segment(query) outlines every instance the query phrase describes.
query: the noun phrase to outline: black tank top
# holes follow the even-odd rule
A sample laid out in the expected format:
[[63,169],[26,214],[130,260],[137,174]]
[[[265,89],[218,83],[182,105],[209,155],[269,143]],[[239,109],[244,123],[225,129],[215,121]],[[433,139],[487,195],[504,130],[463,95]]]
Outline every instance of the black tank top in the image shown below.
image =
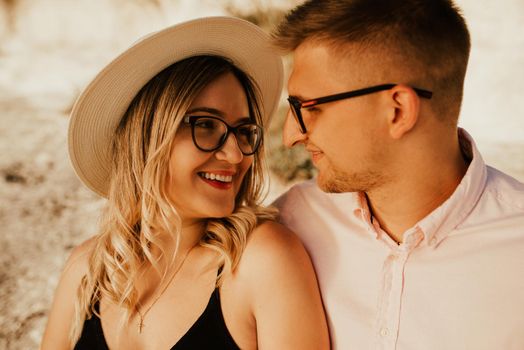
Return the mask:
[[[205,310],[187,332],[170,350],[209,350],[213,349],[220,350],[240,349],[235,342],[227,329],[223,316],[221,308],[219,289],[217,287],[213,292],[208,303]],[[100,319],[94,314],[91,318],[85,321],[80,339],[75,346],[74,350],[109,350],[109,349],[104,337]],[[95,306],[98,312],[98,302]]]

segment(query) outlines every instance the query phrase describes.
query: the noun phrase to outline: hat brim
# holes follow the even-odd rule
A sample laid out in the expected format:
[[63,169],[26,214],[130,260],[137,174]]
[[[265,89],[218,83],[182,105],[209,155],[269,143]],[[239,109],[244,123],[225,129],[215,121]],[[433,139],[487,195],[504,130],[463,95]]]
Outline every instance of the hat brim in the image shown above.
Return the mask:
[[140,90],[151,78],[170,65],[189,57],[200,55],[217,55],[227,58],[252,78],[260,88],[263,118],[267,125],[279,102],[283,80],[283,70],[281,58],[269,45],[268,35],[257,26],[247,21],[231,17],[209,17],[184,22],[146,36],[117,57],[98,74],[79,97],[73,107],[68,132],[69,155],[76,174],[94,192],[104,197],[108,195],[111,166],[111,149],[112,139],[117,126],[133,99]]

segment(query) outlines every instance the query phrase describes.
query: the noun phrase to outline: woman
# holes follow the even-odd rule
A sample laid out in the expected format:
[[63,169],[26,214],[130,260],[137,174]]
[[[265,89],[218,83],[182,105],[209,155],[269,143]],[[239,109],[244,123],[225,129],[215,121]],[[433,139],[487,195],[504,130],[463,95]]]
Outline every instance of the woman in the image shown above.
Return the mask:
[[73,250],[59,282],[41,349],[323,349],[329,347],[326,322],[312,265],[303,247],[293,234],[273,221],[275,211],[259,206],[262,184],[263,127],[278,102],[282,80],[281,60],[267,47],[265,34],[253,24],[234,18],[216,17],[190,21],[153,34],[133,46],[108,65],[86,89],[73,108],[69,133],[69,146],[72,162],[81,180],[94,191],[108,198],[100,233]]

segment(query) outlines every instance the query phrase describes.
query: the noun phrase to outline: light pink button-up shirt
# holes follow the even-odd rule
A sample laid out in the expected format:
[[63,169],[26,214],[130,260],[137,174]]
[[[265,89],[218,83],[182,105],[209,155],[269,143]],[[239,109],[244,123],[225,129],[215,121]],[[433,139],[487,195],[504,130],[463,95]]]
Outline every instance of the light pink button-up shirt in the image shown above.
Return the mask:
[[370,222],[370,213],[363,195],[355,193],[327,194],[318,189],[314,180],[293,187],[275,202],[281,210],[282,221],[300,236],[311,256],[317,273],[330,328],[333,349],[399,349],[404,350],[483,349],[524,350],[524,184],[484,164],[481,156],[467,133],[461,131],[462,140],[469,145],[472,160],[462,181],[450,198],[404,234],[404,242],[398,245],[381,229],[377,222]]

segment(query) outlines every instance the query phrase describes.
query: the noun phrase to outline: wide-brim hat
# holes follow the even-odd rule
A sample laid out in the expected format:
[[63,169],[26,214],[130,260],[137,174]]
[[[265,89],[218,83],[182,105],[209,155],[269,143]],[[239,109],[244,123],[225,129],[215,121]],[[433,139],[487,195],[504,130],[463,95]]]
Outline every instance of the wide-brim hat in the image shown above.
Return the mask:
[[78,177],[92,190],[103,197],[107,197],[109,189],[111,165],[111,152],[114,133],[120,121],[133,99],[144,85],[153,77],[171,64],[192,56],[203,55],[215,55],[225,57],[253,79],[260,90],[264,122],[267,125],[278,104],[282,88],[283,70],[281,58],[270,46],[268,35],[257,26],[247,21],[231,17],[207,17],[181,23],[151,34],[141,39],[111,62],[96,76],[79,97],[73,107],[69,126],[68,139],[70,159]]

